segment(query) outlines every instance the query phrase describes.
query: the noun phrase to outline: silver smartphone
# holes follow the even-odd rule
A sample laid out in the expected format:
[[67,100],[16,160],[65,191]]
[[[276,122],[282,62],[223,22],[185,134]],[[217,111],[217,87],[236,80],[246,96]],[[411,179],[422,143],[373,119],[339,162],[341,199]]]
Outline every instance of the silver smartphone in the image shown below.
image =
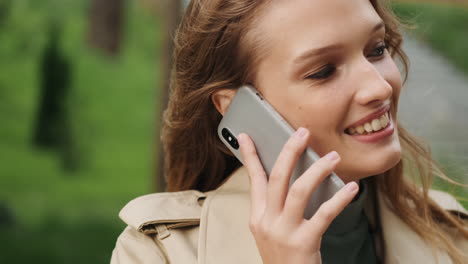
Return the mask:
[[[236,94],[221,121],[218,127],[218,134],[221,140],[237,158],[242,164],[243,162],[236,136],[242,133],[246,133],[254,142],[258,155],[267,175],[269,176],[278,156],[287,141],[295,131],[288,123],[262,96],[256,89],[247,85],[239,88]],[[339,190],[344,186],[343,181],[333,172],[315,189],[310,198],[304,213],[304,219],[310,219],[315,213],[321,204],[329,199]],[[320,158],[309,146],[300,157],[291,176],[289,186],[309,168],[314,162]]]

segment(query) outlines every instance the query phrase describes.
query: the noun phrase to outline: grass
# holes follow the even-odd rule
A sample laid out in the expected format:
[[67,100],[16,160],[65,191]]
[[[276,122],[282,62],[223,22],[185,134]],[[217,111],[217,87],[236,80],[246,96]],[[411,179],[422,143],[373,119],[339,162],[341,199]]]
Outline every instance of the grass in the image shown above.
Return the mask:
[[402,2],[395,2],[393,6],[396,14],[403,19],[403,20],[416,27],[409,32],[418,38],[428,43],[432,48],[440,53],[450,60],[456,66],[462,71],[468,75],[468,6],[464,5],[457,6],[453,5],[446,5],[438,3],[424,3]]
[[[0,0],[0,4],[10,3],[7,15],[0,22],[0,205],[7,205],[13,216],[13,223],[0,225],[0,263],[107,263],[117,236],[125,226],[117,217],[119,209],[132,198],[152,191],[152,160],[155,111],[157,106],[158,50],[159,24],[155,15],[147,12],[135,1],[129,2],[126,11],[125,36],[121,56],[112,59],[106,58],[87,48],[86,41],[86,1],[56,0],[37,1],[33,0],[13,1]],[[71,62],[72,76],[69,105],[72,131],[81,168],[75,172],[67,172],[62,169],[62,161],[57,153],[35,149],[31,142],[38,100],[39,66],[41,54],[47,42],[47,27],[51,19],[58,20],[63,27],[60,45],[63,54]]]

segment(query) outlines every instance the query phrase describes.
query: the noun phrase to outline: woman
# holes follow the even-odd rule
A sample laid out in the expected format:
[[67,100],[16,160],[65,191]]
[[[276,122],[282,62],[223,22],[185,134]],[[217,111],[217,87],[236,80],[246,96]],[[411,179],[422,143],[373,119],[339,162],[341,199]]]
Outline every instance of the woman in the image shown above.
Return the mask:
[[[163,130],[166,158],[168,193],[154,194],[135,199],[122,210],[120,216],[129,226],[119,238],[112,259],[112,263],[383,263],[468,263],[468,246],[467,213],[450,195],[428,190],[433,173],[448,179],[435,167],[426,149],[397,123],[398,100],[403,81],[393,59],[399,58],[407,66],[396,19],[378,0],[193,0],[189,5],[177,34],[172,92]],[[277,161],[268,181],[256,154],[253,142],[244,133],[238,136],[246,167],[239,163],[217,137],[216,128],[238,87],[243,84],[250,84],[257,88],[297,131],[286,144]],[[323,204],[311,219],[302,219],[306,201],[312,191],[333,170],[347,185],[332,198]],[[297,158],[307,145],[324,157],[310,167],[288,191],[288,178]],[[404,177],[405,173],[415,176],[421,187],[417,186]]]

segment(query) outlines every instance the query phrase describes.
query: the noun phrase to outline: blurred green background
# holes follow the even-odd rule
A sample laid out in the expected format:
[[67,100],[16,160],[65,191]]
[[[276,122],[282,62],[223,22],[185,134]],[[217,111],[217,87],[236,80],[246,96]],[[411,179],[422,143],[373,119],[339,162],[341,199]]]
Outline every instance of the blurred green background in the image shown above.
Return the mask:
[[416,0],[400,0],[393,3],[394,10],[404,22],[410,24],[410,33],[414,36],[429,44],[432,48],[448,58],[451,61],[461,70],[468,74],[468,0],[434,0],[430,1]]
[[[123,8],[121,47],[117,55],[109,55],[89,45],[88,35],[90,30],[91,1],[63,0],[0,0],[0,218],[0,263],[108,263],[117,236],[125,226],[117,217],[119,209],[132,198],[154,191],[153,166],[155,115],[159,101],[156,87],[159,71],[158,56],[160,29],[157,12],[143,1],[125,1]],[[44,85],[58,86],[61,103],[53,109],[63,112],[60,116],[48,114],[56,118],[44,121],[50,128],[39,128],[38,124]],[[43,129],[56,139],[38,139],[38,129]],[[49,67],[57,74],[51,73],[44,69]],[[57,83],[46,79],[57,78]]]
[[[117,237],[125,225],[116,217],[121,207],[132,198],[154,191],[156,179],[154,175],[155,134],[158,129],[158,121],[161,43],[161,10],[157,0],[143,0],[123,1],[122,23],[119,30],[118,46],[92,46],[93,38],[105,37],[107,32],[96,30],[93,0],[0,0],[0,246],[0,263],[108,263]],[[468,46],[468,9],[448,6],[399,3],[396,8],[399,14],[425,26],[416,30],[415,34],[451,59],[453,63],[468,73],[468,53],[458,52]]]

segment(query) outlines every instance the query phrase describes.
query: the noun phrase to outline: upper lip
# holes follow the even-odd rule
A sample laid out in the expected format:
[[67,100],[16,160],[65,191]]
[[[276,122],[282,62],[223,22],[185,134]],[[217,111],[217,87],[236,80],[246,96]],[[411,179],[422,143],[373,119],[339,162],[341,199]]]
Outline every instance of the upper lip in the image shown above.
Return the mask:
[[383,106],[378,110],[359,120],[348,126],[347,128],[356,127],[362,125],[379,117],[390,110],[390,104]]

